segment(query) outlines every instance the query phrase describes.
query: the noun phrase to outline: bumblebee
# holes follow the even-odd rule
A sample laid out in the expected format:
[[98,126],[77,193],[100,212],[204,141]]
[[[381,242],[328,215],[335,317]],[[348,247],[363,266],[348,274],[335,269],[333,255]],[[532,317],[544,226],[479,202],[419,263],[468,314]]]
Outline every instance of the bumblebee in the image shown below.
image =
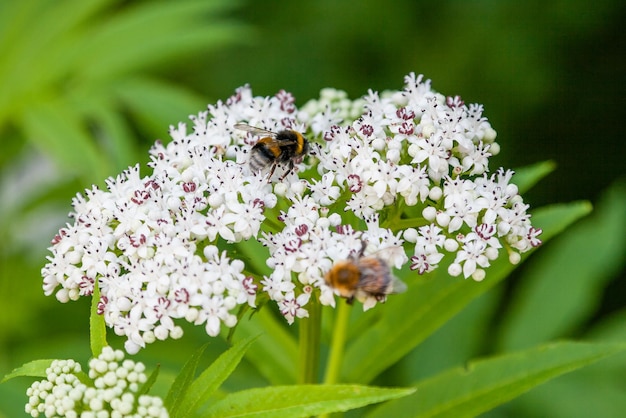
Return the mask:
[[355,298],[359,299],[370,296],[374,297],[379,301],[384,301],[388,294],[399,293],[406,291],[406,284],[392,275],[389,265],[382,258],[375,256],[363,256],[366,247],[366,243],[362,241],[362,247],[358,254],[350,256],[350,259],[338,262],[331,268],[325,276],[325,281],[327,285],[331,287],[342,297],[346,299],[348,304],[352,304]]
[[252,134],[262,136],[255,144],[251,150],[249,162],[250,169],[254,172],[262,171],[271,166],[269,173],[268,181],[270,181],[278,164],[288,163],[287,169],[278,181],[284,180],[288,174],[292,172],[296,163],[300,161],[309,151],[309,144],[305,137],[299,132],[292,130],[283,130],[275,133],[271,131],[255,127],[242,123],[238,123],[233,126],[240,130],[252,133]]

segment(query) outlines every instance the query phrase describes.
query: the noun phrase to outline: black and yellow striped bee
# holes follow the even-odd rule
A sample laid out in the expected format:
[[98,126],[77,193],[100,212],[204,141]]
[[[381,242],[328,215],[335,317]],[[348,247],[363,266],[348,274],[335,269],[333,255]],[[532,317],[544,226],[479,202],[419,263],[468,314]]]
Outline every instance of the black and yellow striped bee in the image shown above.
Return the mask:
[[262,136],[255,144],[251,150],[249,162],[250,169],[254,172],[262,171],[271,166],[268,178],[270,182],[277,165],[287,163],[287,169],[278,181],[281,181],[293,171],[295,164],[301,160],[309,151],[309,145],[307,140],[301,133],[294,130],[282,130],[276,133],[265,129],[255,127],[242,123],[238,123],[233,126],[237,129],[251,133],[255,135]]

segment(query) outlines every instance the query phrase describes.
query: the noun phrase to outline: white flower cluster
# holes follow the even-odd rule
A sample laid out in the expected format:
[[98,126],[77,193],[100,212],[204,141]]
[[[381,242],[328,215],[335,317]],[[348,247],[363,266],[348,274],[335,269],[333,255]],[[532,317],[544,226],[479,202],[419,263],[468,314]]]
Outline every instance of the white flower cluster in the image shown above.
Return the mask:
[[36,418],[42,414],[46,417],[70,417],[95,418],[104,417],[117,418],[128,417],[132,418],[147,417],[155,417],[164,418],[169,416],[160,397],[137,394],[147,380],[144,364],[125,359],[122,350],[114,350],[110,347],[105,347],[99,356],[90,360],[88,378],[81,370],[81,365],[73,360],[54,360],[46,370],[47,379],[35,382],[27,389],[28,402],[25,407],[25,412]]
[[257,236],[267,208],[272,208],[278,200],[264,177],[250,173],[246,165],[221,157],[238,153],[242,159],[249,148],[242,135],[238,144],[233,142],[233,124],[243,118],[259,123],[270,115],[279,115],[282,123],[292,123],[289,115],[294,112],[288,94],[272,99],[252,98],[249,89],[243,88],[230,100],[232,105],[219,104],[211,109],[213,118],[207,122],[207,111],[194,118],[194,132],[188,135],[184,123],[170,130],[173,140],[167,146],[157,143],[151,151],[153,173],[141,178],[138,165],[106,181],[108,192],[95,187],[86,191],[86,197],[79,195],[73,200],[75,223],[62,228],[53,241],[52,256],[42,271],[45,295],[56,293],[56,297],[63,302],[91,295],[97,280],[101,292],[100,309],[108,326],[127,338],[125,349],[132,354],[152,341],[180,337],[183,329],[174,323],[174,319],[183,319],[196,325],[204,324],[208,335],[218,336],[222,325],[233,327],[237,321],[235,310],[242,304],[255,305],[256,284],[243,274],[244,262],[230,258],[215,244],[240,242]]
[[[295,198],[288,211],[281,214],[280,218],[285,224],[284,228],[276,234],[265,234],[261,241],[268,248],[271,255],[267,262],[273,272],[262,280],[263,290],[273,300],[277,302],[280,310],[289,323],[293,322],[295,317],[308,317],[308,311],[304,308],[315,288],[320,290],[319,300],[324,305],[335,306],[334,291],[324,282],[324,276],[336,262],[348,259],[351,255],[359,252],[364,241],[368,244],[364,256],[384,252],[386,263],[399,269],[408,259],[402,247],[403,241],[389,230],[378,227],[378,216],[373,216],[366,220],[367,231],[356,231],[349,225],[342,224],[341,216],[336,212],[327,217],[317,201],[310,195],[303,198]],[[362,299],[365,310],[377,304],[377,298],[371,295]]]
[[[532,228],[527,211],[508,170],[489,174],[488,158],[499,151],[494,132],[478,104],[466,106],[459,97],[446,97],[431,90],[430,82],[410,73],[402,90],[380,94],[370,91],[366,97],[351,102],[343,92],[325,88],[320,98],[297,109],[292,95],[281,90],[275,97],[254,97],[249,87],[239,88],[234,96],[193,117],[191,131],[182,123],[170,130],[173,141],[166,145],[159,142],[151,149],[151,174],[141,177],[137,166],[107,181],[107,192],[94,187],[73,200],[75,222],[64,227],[54,239],[48,264],[43,268],[44,291],[64,302],[91,295],[97,282],[101,292],[100,309],[108,326],[127,338],[126,349],[132,353],[154,340],[181,337],[182,331],[175,319],[204,326],[211,337],[237,322],[236,312],[243,304],[254,307],[257,294],[264,291],[275,302],[288,321],[308,315],[305,306],[316,291],[322,304],[334,306],[333,290],[326,285],[324,276],[338,260],[353,258],[365,242],[364,254],[385,257],[387,264],[399,269],[410,260],[410,268],[422,274],[435,270],[449,253],[448,273],[482,280],[486,269],[504,247],[512,263],[519,261],[519,254],[539,244],[540,229]],[[234,129],[238,123],[271,131],[294,130],[305,134],[311,150],[291,172],[287,164],[279,164],[275,174],[268,179],[267,170],[253,174],[247,164],[252,147],[261,138],[253,132]],[[248,260],[258,259],[259,245],[252,241],[264,243],[267,252],[260,256],[270,270]],[[369,308],[382,298],[365,298],[364,307]]]
[[344,209],[362,218],[383,212],[390,226],[394,220],[412,213],[418,226],[404,229],[404,239],[415,244],[410,268],[421,274],[435,270],[446,253],[455,253],[455,259],[448,269],[449,274],[483,280],[489,261],[497,258],[505,241],[511,262],[519,262],[519,253],[541,244],[537,237],[542,231],[531,226],[527,209],[515,185],[510,183],[513,172],[499,169],[496,174],[488,176],[488,158],[500,149],[494,141],[496,134],[482,113],[482,105],[466,106],[459,97],[446,97],[431,90],[430,82],[411,74],[405,78],[405,90],[381,95],[371,91],[365,99],[365,112],[350,124],[339,126],[329,119],[324,132],[325,146],[319,154],[318,173],[323,176],[333,173],[334,185],[351,192]]
[[[108,192],[95,188],[88,190],[86,199],[79,195],[74,200],[76,222],[62,229],[53,242],[53,255],[43,270],[45,294],[50,295],[61,285],[55,296],[63,302],[92,294],[96,280],[101,291],[99,310],[108,325],[119,335],[127,337],[126,348],[129,353],[135,353],[147,343],[168,338],[179,338],[183,331],[172,319],[182,318],[197,325],[204,324],[209,335],[218,335],[222,323],[233,327],[237,317],[231,312],[236,306],[247,303],[254,306],[255,286],[243,273],[244,265],[240,260],[231,259],[214,244],[218,236],[227,241],[248,238],[258,231],[263,206],[266,186],[258,181],[244,183],[240,168],[231,161],[218,162],[207,158],[204,166],[191,158],[190,164],[177,175],[164,171],[172,168],[161,160],[156,160],[153,176],[140,178],[138,167],[133,167],[116,178],[107,180]],[[220,188],[220,182],[232,181],[235,192],[219,194],[206,191]],[[194,153],[197,158],[204,159],[203,153]]]

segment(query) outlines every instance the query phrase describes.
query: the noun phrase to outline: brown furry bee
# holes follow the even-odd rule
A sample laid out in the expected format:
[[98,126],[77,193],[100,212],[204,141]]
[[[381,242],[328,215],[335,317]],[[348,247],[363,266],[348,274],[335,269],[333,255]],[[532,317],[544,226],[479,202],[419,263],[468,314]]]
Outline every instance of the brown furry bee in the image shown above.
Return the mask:
[[401,293],[406,290],[406,284],[392,275],[389,265],[382,259],[376,256],[363,256],[366,247],[366,243],[362,241],[362,247],[357,255],[352,255],[350,259],[338,262],[331,268],[325,276],[325,280],[326,284],[334,289],[341,297],[346,298],[348,304],[352,304],[355,298],[371,296],[375,297],[379,301],[383,301],[388,294]]
[[280,177],[279,181],[282,181],[288,174],[292,172],[296,163],[309,152],[309,145],[307,140],[301,133],[294,130],[283,130],[275,133],[271,131],[255,127],[242,123],[238,123],[233,126],[237,129],[252,133],[252,134],[262,136],[251,149],[249,163],[250,169],[254,172],[261,171],[271,166],[268,178],[270,182],[276,167],[280,164],[287,163],[288,167],[284,174]]

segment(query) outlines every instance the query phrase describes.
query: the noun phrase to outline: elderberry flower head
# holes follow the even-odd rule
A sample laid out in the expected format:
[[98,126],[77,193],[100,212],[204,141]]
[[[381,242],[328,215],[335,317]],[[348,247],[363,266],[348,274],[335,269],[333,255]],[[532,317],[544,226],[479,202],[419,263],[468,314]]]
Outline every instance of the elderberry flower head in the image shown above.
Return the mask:
[[105,347],[97,358],[90,359],[88,375],[82,372],[80,364],[72,360],[54,360],[46,370],[46,379],[35,382],[27,389],[28,402],[25,407],[25,412],[36,418],[42,414],[47,417],[97,417],[101,416],[138,418],[143,417],[155,417],[164,418],[169,416],[160,398],[138,393],[147,380],[144,364],[124,358],[124,353],[120,350],[114,350],[110,347]]
[[[419,275],[434,271],[443,263],[450,275],[483,280],[492,261],[505,252],[511,262],[519,262],[520,254],[540,244],[540,230],[531,225],[527,207],[511,180],[514,172],[500,168],[491,173],[488,159],[499,151],[496,135],[479,105],[466,105],[459,96],[447,97],[432,90],[430,81],[410,73],[401,91],[372,92],[352,102],[344,92],[325,88],[319,98],[298,109],[292,95],[282,90],[275,97],[255,97],[248,86],[241,87],[226,102],[219,102],[191,118],[191,130],[182,122],[169,130],[173,140],[167,144],[157,142],[151,150],[150,172],[142,176],[138,165],[107,181],[107,191],[94,187],[74,199],[73,222],[60,230],[54,239],[47,265],[42,269],[44,292],[64,302],[91,295],[97,282],[100,292],[99,312],[118,335],[126,336],[126,351],[133,353],[152,341],[182,336],[179,320],[203,326],[212,337],[237,323],[237,312],[245,305],[255,308],[258,295],[273,300],[289,323],[308,314],[307,305],[313,298],[332,307],[339,292],[327,284],[324,277],[339,260],[354,260],[357,254],[381,258],[392,269],[407,267]],[[307,137],[309,154],[297,159],[286,154],[296,142],[234,129],[238,123],[273,132],[295,130]],[[357,297],[367,310],[385,299],[384,294],[359,293]],[[262,170],[251,170],[248,162],[253,148],[269,166]]]

